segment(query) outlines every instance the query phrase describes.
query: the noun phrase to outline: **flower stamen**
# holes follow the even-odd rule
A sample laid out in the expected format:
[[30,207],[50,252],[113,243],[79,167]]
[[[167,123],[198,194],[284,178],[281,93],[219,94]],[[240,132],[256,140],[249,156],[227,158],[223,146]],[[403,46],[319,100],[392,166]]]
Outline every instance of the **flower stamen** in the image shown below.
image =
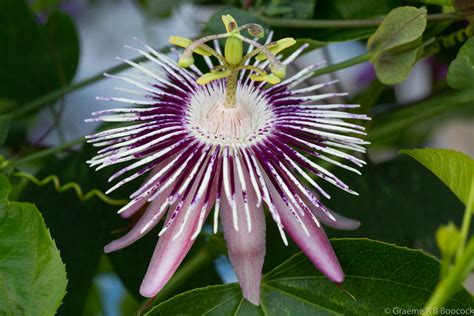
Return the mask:
[[[239,73],[242,70],[249,70],[256,73],[249,77],[251,80],[264,82],[271,84],[278,84],[286,75],[286,66],[277,59],[276,55],[285,49],[297,43],[293,38],[285,38],[275,42],[271,42],[263,45],[252,39],[246,38],[239,32],[245,28],[251,36],[259,38],[264,37],[264,32],[263,27],[258,24],[252,23],[238,27],[237,23],[231,15],[223,15],[222,20],[226,29],[226,33],[210,35],[201,38],[194,41],[180,37],[174,36],[170,37],[169,43],[185,48],[178,61],[178,65],[184,68],[188,67],[194,64],[193,52],[206,57],[213,56],[219,60],[221,65],[213,68],[210,73],[203,74],[196,82],[202,86],[215,80],[226,79],[225,90],[226,95],[224,105],[227,108],[235,108],[237,103],[236,97]],[[224,52],[224,56],[204,43],[219,39],[226,39]],[[266,60],[270,63],[270,74],[263,69],[255,66],[248,66],[248,60],[256,56],[257,61]],[[243,56],[243,41],[255,48]]]

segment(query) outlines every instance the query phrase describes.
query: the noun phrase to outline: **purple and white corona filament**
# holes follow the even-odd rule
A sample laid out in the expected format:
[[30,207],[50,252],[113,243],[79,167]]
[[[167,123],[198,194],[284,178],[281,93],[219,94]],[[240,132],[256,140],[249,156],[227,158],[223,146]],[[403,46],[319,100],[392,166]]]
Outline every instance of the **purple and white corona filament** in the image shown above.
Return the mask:
[[[139,64],[124,60],[136,70],[134,75],[110,76],[133,85],[137,90],[120,89],[141,97],[137,98],[103,98],[112,101],[127,103],[135,106],[95,112],[92,121],[125,122],[126,126],[117,127],[89,136],[88,141],[95,146],[103,147],[89,163],[99,169],[119,163],[128,163],[109,180],[119,179],[109,192],[147,173],[146,181],[130,197],[131,201],[118,212],[126,219],[145,209],[135,226],[125,235],[104,247],[106,252],[116,251],[131,244],[149,232],[164,218],[158,241],[140,290],[143,296],[153,297],[163,288],[183,260],[211,212],[215,232],[221,222],[227,244],[229,257],[246,298],[254,304],[259,305],[261,272],[265,254],[265,206],[275,222],[285,243],[287,233],[318,269],[335,283],[343,282],[344,274],[320,223],[340,229],[355,229],[359,223],[336,214],[324,207],[319,197],[330,198],[318,183],[326,181],[352,194],[357,194],[332,173],[316,162],[322,160],[357,173],[364,162],[350,153],[355,152],[364,153],[367,142],[357,137],[364,134],[364,128],[350,122],[354,119],[369,119],[364,115],[347,113],[345,109],[357,107],[351,104],[327,104],[321,101],[342,94],[317,92],[335,81],[299,88],[319,65],[314,64],[285,79],[285,67],[299,56],[308,45],[302,45],[285,59],[278,53],[296,42],[289,37],[272,43],[271,32],[264,45],[245,37],[239,32],[247,29],[252,36],[261,36],[263,32],[260,26],[253,24],[238,27],[232,16],[222,16],[227,32],[193,41],[173,36],[169,42],[185,48],[178,63],[144,43],[141,49],[132,48],[147,58],[149,63]],[[193,53],[203,55],[210,71],[204,74],[194,64]],[[216,42],[220,38],[226,38],[224,55]],[[247,52],[243,53],[243,41],[249,44]],[[214,49],[205,44],[214,39]]]

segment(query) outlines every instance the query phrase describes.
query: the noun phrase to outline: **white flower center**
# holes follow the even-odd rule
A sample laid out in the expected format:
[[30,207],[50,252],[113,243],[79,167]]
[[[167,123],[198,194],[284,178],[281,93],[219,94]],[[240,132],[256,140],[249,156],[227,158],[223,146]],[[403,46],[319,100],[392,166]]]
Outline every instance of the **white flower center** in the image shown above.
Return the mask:
[[188,127],[192,134],[201,140],[207,143],[226,145],[230,144],[247,145],[255,144],[265,138],[270,131],[272,127],[271,121],[274,116],[268,103],[259,90],[253,87],[244,85],[239,85],[237,89],[236,104],[233,108],[224,107],[225,97],[225,87],[223,83],[219,81],[207,85],[193,95],[190,101],[187,119]]

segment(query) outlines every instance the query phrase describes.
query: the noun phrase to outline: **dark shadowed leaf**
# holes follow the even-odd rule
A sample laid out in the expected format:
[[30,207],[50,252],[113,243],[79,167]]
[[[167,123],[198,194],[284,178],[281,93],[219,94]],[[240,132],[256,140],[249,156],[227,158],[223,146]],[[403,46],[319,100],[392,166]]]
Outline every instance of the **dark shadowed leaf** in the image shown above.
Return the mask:
[[[395,314],[396,309],[421,309],[430,296],[438,279],[440,266],[436,260],[420,251],[403,248],[380,242],[363,239],[337,239],[332,241],[334,249],[346,274],[343,290],[332,283],[319,273],[303,254],[296,255],[264,276],[261,289],[261,301],[259,307],[254,306],[243,299],[237,284],[231,284],[198,289],[181,294],[155,307],[147,315],[203,314],[210,315],[371,315]],[[474,304],[473,297],[463,289],[447,303],[446,308],[472,308]],[[345,291],[353,295],[355,299],[348,295]]]
[[60,254],[38,210],[34,205],[27,203],[11,202],[7,200],[10,189],[10,185],[6,177],[0,174],[0,252],[1,256],[0,265],[0,314],[9,316],[20,315],[54,315],[66,292],[67,281],[65,267],[61,260]]
[[352,0],[335,0],[331,1],[319,1],[317,4],[315,14],[315,18],[322,19],[365,19],[377,17],[387,14],[395,5],[393,1],[385,0],[376,1],[368,0],[350,1]]
[[39,24],[23,0],[2,0],[0,4],[0,41],[2,47],[0,54],[0,98],[15,101],[26,101],[41,95],[68,83],[74,75],[78,63],[79,53],[79,42],[73,21],[67,15],[58,12],[51,14],[45,26]]
[[343,179],[348,181],[352,189],[360,193],[359,197],[351,196],[337,189],[328,188],[332,198],[325,203],[335,211],[361,222],[361,227],[354,231],[329,231],[330,236],[359,237],[366,237],[394,243],[405,246],[419,248],[435,253],[437,252],[434,236],[439,224],[450,221],[461,222],[463,206],[449,189],[430,172],[407,158],[400,158],[395,160],[377,165],[370,165],[362,170],[363,176],[358,176],[339,170],[335,171]]
[[2,146],[7,138],[10,125],[11,117],[10,115],[0,115],[0,146]]
[[272,2],[265,8],[264,13],[269,16],[277,16],[285,18],[290,18],[307,19],[313,17],[316,0],[283,0],[285,1]]

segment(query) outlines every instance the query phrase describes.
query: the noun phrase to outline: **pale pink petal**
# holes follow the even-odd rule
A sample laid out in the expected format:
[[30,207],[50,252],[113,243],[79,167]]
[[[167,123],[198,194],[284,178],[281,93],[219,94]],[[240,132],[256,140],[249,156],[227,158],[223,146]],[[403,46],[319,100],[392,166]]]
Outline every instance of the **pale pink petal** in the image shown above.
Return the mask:
[[[159,238],[145,276],[140,288],[140,294],[146,297],[153,297],[163,288],[172,276],[179,266],[195,241],[192,237],[199,224],[200,211],[204,203],[201,201],[197,204],[194,210],[189,213],[186,226],[182,232],[174,241],[173,238],[180,229],[187,209],[190,205],[198,184],[197,180],[184,202],[183,207],[172,224],[166,232]],[[206,210],[206,216],[207,216],[214,201],[211,201]],[[168,220],[174,210],[172,207],[168,213]],[[215,196],[215,188],[214,188],[211,196]]]
[[104,252],[109,253],[121,249],[133,243],[142,237],[156,226],[166,212],[163,210],[159,214],[160,208],[169,195],[171,188],[169,188],[149,204],[146,210],[132,229],[125,235],[118,239],[111,242],[104,247]]
[[238,216],[237,215],[239,231],[234,229],[231,205],[223,193],[222,195],[221,218],[224,234],[227,244],[229,258],[231,262],[243,292],[243,296],[254,305],[259,305],[260,297],[260,285],[265,254],[265,217],[262,207],[257,207],[257,198],[252,186],[250,185],[250,177],[246,173],[246,177],[248,203],[250,208],[250,218],[252,230],[249,233],[247,219],[244,209],[244,201],[242,193],[242,188],[238,176],[234,176],[236,186],[235,197],[237,206]]
[[344,274],[335,254],[323,229],[314,223],[310,216],[300,216],[301,221],[306,227],[309,234],[307,235],[301,225],[297,220],[294,214],[291,213],[273,185],[267,178],[267,185],[285,230],[296,244],[317,268],[333,282],[340,283],[344,282]]
[[321,217],[320,212],[324,212],[318,208],[319,209],[314,211],[319,220],[326,225],[333,228],[341,230],[354,230],[360,227],[360,222],[356,220],[348,218],[337,213],[333,211],[330,211],[333,216],[335,220],[330,219],[326,216],[322,216]]

